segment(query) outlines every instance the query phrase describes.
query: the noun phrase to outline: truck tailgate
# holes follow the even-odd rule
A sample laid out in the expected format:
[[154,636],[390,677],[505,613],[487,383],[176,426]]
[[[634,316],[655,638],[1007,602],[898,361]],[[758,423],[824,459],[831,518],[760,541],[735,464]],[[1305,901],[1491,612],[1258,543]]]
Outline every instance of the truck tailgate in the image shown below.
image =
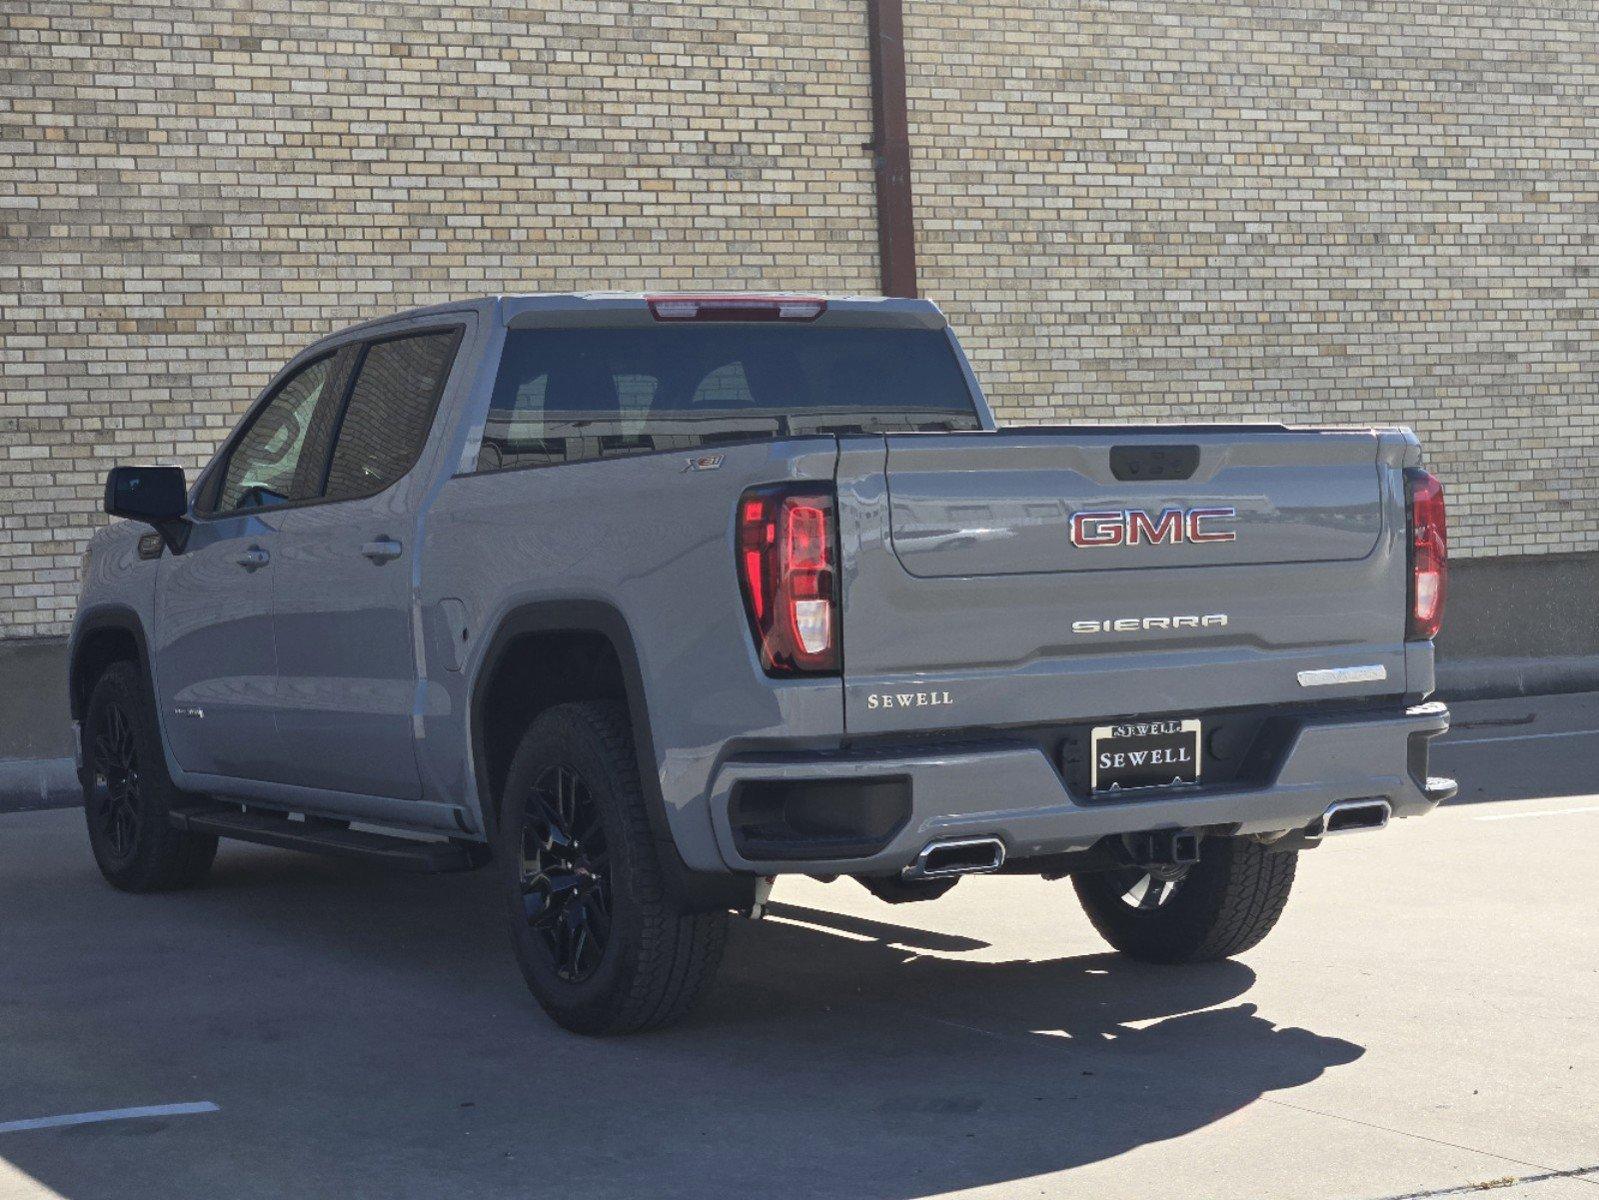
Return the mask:
[[[1403,431],[1167,426],[1156,429],[1027,429],[995,433],[898,435],[842,442],[839,475],[845,553],[843,603],[846,728],[853,733],[1006,726],[1404,692],[1406,566],[1403,469],[1417,451]],[[1301,672],[1361,667],[1365,680],[1327,685]]]

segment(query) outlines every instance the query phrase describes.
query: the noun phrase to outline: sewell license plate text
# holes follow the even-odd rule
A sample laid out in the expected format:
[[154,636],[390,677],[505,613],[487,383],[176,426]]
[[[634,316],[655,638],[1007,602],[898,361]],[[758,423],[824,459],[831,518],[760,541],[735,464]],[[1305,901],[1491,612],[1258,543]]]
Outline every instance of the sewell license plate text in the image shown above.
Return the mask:
[[1093,728],[1091,738],[1092,759],[1091,790],[1097,794],[1155,787],[1190,785],[1199,782],[1201,722],[1196,719],[1135,721]]

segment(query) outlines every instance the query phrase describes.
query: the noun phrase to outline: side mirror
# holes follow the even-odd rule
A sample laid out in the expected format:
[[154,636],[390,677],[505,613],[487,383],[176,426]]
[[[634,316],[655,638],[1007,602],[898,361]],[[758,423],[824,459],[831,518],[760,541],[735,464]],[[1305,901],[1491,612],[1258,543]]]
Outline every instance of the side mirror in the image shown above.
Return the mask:
[[182,468],[170,466],[119,466],[111,469],[106,480],[104,508],[108,514],[149,524],[158,530],[173,553],[180,553],[186,543],[189,526],[186,479]]

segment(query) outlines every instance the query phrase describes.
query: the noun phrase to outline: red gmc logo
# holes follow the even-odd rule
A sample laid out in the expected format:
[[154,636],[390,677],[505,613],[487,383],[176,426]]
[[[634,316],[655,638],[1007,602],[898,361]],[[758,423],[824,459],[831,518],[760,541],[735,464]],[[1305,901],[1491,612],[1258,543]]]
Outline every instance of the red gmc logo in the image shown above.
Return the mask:
[[1236,509],[1232,507],[1207,507],[1194,509],[1165,508],[1156,517],[1143,510],[1109,510],[1076,512],[1070,517],[1070,533],[1072,544],[1079,547],[1135,546],[1143,543],[1160,544],[1231,542],[1236,539],[1236,532],[1229,529],[1204,529],[1206,523],[1236,519]]

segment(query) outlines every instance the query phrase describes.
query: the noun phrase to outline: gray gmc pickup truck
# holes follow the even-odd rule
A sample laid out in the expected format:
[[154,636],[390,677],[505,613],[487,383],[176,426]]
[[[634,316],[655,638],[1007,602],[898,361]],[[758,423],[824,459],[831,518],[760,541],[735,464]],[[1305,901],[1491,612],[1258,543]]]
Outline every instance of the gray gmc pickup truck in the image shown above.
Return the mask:
[[1333,835],[1429,812],[1455,785],[1428,775],[1428,741],[1447,729],[1448,711],[1428,701],[1447,568],[1443,495],[1409,430],[1230,425],[997,427],[944,315],[928,301],[776,295],[509,295],[418,310],[344,330],[305,349],[275,377],[191,487],[176,466],[115,467],[105,489],[112,524],[91,541],[71,651],[70,687],[92,851],[108,881],[133,893],[197,883],[224,837],[440,871],[494,864],[516,959],[532,992],[560,1025],[588,1034],[645,1029],[682,1015],[714,975],[731,913],[759,916],[775,875],[849,876],[888,903],[935,899],[967,874],[1015,872],[1070,879],[1093,924],[1117,950],[1148,961],[1185,962],[1235,955],[1260,941],[1283,910],[1300,852]]

